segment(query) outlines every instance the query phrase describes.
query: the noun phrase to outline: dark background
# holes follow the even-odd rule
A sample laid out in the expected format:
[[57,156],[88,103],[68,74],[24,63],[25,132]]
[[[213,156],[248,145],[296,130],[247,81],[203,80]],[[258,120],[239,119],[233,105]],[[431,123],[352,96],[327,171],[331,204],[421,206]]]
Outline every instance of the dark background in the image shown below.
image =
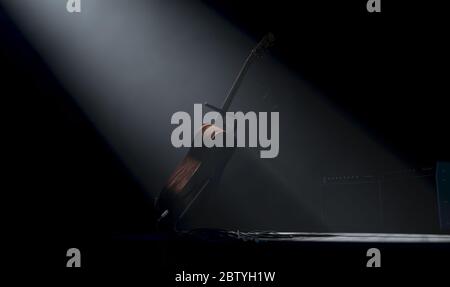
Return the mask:
[[425,3],[421,1],[401,1],[397,3],[382,2],[383,14],[369,14],[365,9],[365,1],[283,1],[279,2],[263,1],[257,5],[246,5],[236,1],[205,1],[252,35],[263,35],[265,31],[272,31],[278,38],[277,44],[274,48],[276,55],[304,77],[317,86],[341,108],[350,115],[409,163],[421,165],[432,165],[438,160],[448,159],[446,152],[448,145],[445,135],[447,114],[445,78],[446,48],[444,14],[435,1]]
[[[410,167],[434,167],[437,160],[449,160],[447,85],[447,52],[445,17],[438,1],[382,1],[382,14],[368,14],[364,1],[202,1],[256,40],[269,30],[277,36],[277,44],[271,53],[295,73],[308,81],[347,116],[387,150],[393,153]],[[73,242],[120,235],[148,233],[154,230],[153,197],[149,195],[128,170],[58,81],[51,71],[0,6],[0,67],[1,91],[7,123],[13,133],[6,138],[13,146],[5,152],[13,159],[6,163],[6,169],[13,173],[7,193],[18,198],[18,206],[9,217],[15,227],[29,235]],[[439,232],[433,178],[411,185],[411,181],[392,187],[386,200],[394,215],[384,226],[378,226],[378,208],[355,225],[347,222],[355,219],[344,214],[334,223],[312,215],[292,204],[288,196],[272,199],[271,192],[281,186],[275,180],[260,185],[255,181],[241,184],[242,189],[267,187],[258,195],[249,192],[241,196],[221,200],[243,202],[241,215],[251,212],[256,219],[244,221],[244,229],[272,229],[312,231],[370,231],[430,233]],[[313,180],[320,183],[322,176],[343,173],[342,166],[330,159],[328,163],[322,158],[320,162],[324,167]],[[242,160],[234,164],[248,178],[257,178],[260,171],[253,164],[241,165]],[[370,172],[382,174],[392,169],[374,155]],[[367,197],[358,193],[363,211],[374,206],[369,187]],[[334,195],[331,209],[344,203],[347,199]],[[234,227],[239,220],[239,212],[233,220],[222,219],[225,226]],[[237,182],[225,184],[227,188],[234,189]],[[302,135],[293,125],[289,131]],[[279,101],[283,103],[283,94],[277,94]],[[409,210],[403,218],[397,214]],[[199,212],[193,218],[203,217],[203,213]],[[255,197],[259,197],[255,204],[250,204]],[[288,172],[295,174],[295,166]],[[295,145],[289,153],[295,153]],[[281,123],[287,128],[289,122]]]

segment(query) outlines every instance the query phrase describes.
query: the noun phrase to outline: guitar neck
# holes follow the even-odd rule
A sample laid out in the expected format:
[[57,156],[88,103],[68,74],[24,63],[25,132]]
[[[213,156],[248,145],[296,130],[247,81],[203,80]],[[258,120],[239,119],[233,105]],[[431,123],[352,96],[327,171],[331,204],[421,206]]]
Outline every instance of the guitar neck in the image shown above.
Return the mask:
[[229,108],[247,72],[250,66],[254,59],[254,50],[252,50],[252,51],[248,56],[245,61],[242,67],[234,81],[232,86],[227,95],[222,105],[221,110],[224,112],[228,111]]
[[246,59],[234,82],[225,99],[222,105],[221,110],[215,107],[207,104],[207,106],[220,112],[223,113],[227,112],[246,74],[248,70],[256,55],[260,54],[266,49],[272,45],[275,39],[272,33],[268,33],[268,34],[264,36],[262,40],[254,47]]

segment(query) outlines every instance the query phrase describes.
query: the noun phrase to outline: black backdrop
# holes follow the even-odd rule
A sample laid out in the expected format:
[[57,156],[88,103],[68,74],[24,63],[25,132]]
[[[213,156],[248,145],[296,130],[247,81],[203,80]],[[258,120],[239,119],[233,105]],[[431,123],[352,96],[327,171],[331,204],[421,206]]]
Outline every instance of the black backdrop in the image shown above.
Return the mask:
[[[446,87],[448,50],[444,11],[435,1],[383,1],[382,14],[368,14],[365,10],[365,1],[257,1],[203,1],[256,39],[267,31],[273,31],[279,40],[274,52],[277,57],[312,83],[336,104],[404,160],[417,166],[434,165],[437,160],[449,160],[447,85]],[[13,132],[4,138],[13,145],[6,150],[9,159],[5,164],[8,172],[13,172],[7,192],[15,197],[17,206],[8,218],[16,230],[24,232],[26,238],[40,238],[72,242],[108,237],[112,234],[146,233],[154,229],[153,199],[147,195],[68,95],[8,16],[0,9],[0,64],[1,93],[6,117],[5,121]]]

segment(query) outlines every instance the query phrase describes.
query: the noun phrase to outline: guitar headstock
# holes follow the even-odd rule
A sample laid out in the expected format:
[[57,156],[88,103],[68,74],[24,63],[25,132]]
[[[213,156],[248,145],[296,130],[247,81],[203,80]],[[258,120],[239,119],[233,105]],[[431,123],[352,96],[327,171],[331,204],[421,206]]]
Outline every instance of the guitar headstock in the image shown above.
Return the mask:
[[275,37],[272,33],[267,33],[262,39],[255,47],[252,51],[252,53],[253,55],[261,57],[266,50],[274,45]]

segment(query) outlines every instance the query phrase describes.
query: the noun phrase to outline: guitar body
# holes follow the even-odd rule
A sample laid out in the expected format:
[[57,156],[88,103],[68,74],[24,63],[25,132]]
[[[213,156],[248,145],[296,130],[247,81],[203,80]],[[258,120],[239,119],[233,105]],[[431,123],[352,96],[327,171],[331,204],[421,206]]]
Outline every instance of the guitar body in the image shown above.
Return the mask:
[[[169,178],[168,182],[161,192],[156,201],[156,206],[159,213],[164,215],[160,222],[160,227],[165,228],[174,229],[177,223],[183,216],[185,212],[204,189],[215,187],[219,181],[224,169],[234,152],[235,148],[219,147],[204,147],[191,147],[188,153],[176,168]],[[213,137],[221,133],[225,137],[224,130],[216,126],[209,124],[205,124],[200,131],[203,135]]]

